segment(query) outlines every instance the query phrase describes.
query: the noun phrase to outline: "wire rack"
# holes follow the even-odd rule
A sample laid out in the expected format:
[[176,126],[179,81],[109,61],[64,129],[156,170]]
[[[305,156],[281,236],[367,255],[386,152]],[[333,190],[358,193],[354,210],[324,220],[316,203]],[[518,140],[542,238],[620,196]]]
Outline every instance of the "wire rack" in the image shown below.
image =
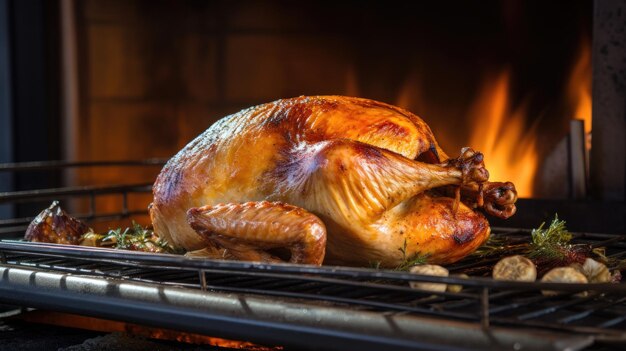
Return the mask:
[[[432,319],[443,323],[460,322],[483,331],[496,329],[515,330],[551,331],[559,335],[586,336],[602,341],[624,345],[626,341],[626,283],[576,284],[505,282],[492,280],[488,276],[499,255],[487,257],[469,257],[448,268],[453,273],[468,273],[471,278],[421,276],[397,271],[340,267],[321,267],[286,264],[272,264],[194,259],[178,255],[144,253],[98,248],[24,242],[19,240],[0,239],[0,254],[3,267],[26,269],[38,272],[56,272],[61,274],[127,282],[196,292],[208,296],[212,294],[239,294],[259,297],[276,306],[295,303],[310,309],[333,307],[353,313],[372,313],[378,316],[400,316]],[[55,199],[59,196],[86,196],[94,199],[100,194],[150,191],[149,185],[66,188],[0,194],[0,203],[48,199]],[[607,257],[616,263],[626,256],[626,236],[592,233],[574,233],[573,243],[584,244],[592,248],[604,248]],[[506,228],[492,228],[493,235],[509,246],[529,241],[529,230]],[[409,288],[409,281],[416,281],[460,285],[461,292],[435,292]],[[0,221],[0,229],[6,235],[22,234],[30,218]],[[119,213],[95,214],[95,206],[84,218],[94,220],[113,217],[130,218],[135,214],[128,210],[123,199]],[[71,311],[71,306],[63,305],[63,295],[46,297],[62,301],[54,308]],[[27,290],[18,302],[25,304],[37,297]],[[332,323],[323,320],[314,325],[320,331],[328,328]],[[106,315],[109,305],[100,311],[92,305],[91,314]],[[559,291],[558,296],[544,296],[543,290]],[[161,326],[169,326],[173,321],[164,316]],[[302,339],[295,337],[292,344],[302,346]],[[191,323],[180,328],[196,328]],[[144,314],[155,306],[147,306]],[[0,297],[13,299],[0,293]]]

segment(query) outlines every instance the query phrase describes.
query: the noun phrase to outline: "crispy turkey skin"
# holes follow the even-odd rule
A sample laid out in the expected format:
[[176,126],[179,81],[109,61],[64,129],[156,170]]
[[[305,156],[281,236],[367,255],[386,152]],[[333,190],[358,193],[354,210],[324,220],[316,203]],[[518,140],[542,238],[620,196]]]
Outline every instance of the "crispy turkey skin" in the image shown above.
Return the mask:
[[481,207],[491,214],[506,218],[515,212],[516,193],[512,183],[490,183],[480,153],[465,148],[458,158],[449,158],[440,148],[427,124],[413,113],[390,105],[366,99],[337,96],[315,96],[280,100],[250,108],[223,118],[186,146],[166,164],[153,186],[154,199],[150,212],[155,231],[171,243],[190,251],[200,250],[206,257],[262,261],[288,260],[295,263],[360,265],[379,264],[383,267],[394,267],[417,255],[427,256],[430,262],[444,264],[456,261],[473,251],[487,239],[491,230],[485,217],[474,209]]

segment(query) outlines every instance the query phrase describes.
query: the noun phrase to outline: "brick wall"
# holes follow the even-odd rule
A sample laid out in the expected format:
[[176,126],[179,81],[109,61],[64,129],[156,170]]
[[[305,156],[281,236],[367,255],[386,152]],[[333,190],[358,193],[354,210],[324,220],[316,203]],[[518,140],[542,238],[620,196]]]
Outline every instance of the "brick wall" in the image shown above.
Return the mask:
[[[301,95],[330,94],[356,95],[400,105],[416,113],[426,120],[445,149],[452,155],[468,142],[470,129],[477,126],[465,118],[486,75],[508,68],[512,71],[511,104],[527,104],[528,116],[526,128],[534,124],[541,133],[540,144],[549,150],[565,135],[571,114],[560,102],[572,59],[578,49],[581,34],[588,30],[586,12],[588,0],[575,1],[570,8],[536,1],[520,3],[493,0],[481,2],[390,1],[182,0],[87,0],[76,2],[80,87],[80,158],[84,160],[137,159],[152,157],[169,157],[218,119],[247,107],[277,99]],[[81,177],[84,183],[108,183],[152,181],[157,172],[148,170],[125,173],[97,171]],[[138,202],[142,207],[150,198]]]
[[[79,158],[83,160],[112,160],[169,157],[218,119],[247,107],[285,97],[316,94],[347,94],[351,61],[348,37],[313,27],[307,17],[316,15],[288,2],[218,1],[159,1],[89,0],[77,2],[77,21],[79,54],[80,98]],[[82,173],[78,178],[83,184],[107,184],[152,182],[158,169],[133,169],[122,173],[118,170],[99,169]],[[119,205],[119,198],[107,197],[98,199],[97,211],[114,211]],[[152,199],[148,195],[130,197],[130,208],[144,208]]]

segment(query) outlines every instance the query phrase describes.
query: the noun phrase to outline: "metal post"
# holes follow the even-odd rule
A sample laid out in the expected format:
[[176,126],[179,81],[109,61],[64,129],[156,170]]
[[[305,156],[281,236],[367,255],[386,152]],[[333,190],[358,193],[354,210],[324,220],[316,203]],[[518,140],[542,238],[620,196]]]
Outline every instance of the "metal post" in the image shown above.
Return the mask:
[[[13,122],[12,99],[11,89],[12,85],[11,68],[11,49],[9,14],[9,0],[0,0],[0,163],[5,163],[14,162],[13,151]],[[0,172],[0,192],[4,192],[13,190],[13,174],[9,172]],[[0,218],[14,218],[14,206],[10,204],[0,205]]]
[[587,183],[586,164],[585,143],[584,124],[582,120],[570,120],[570,131],[568,139],[569,149],[569,168],[570,198],[577,199],[584,199],[587,194]]
[[594,2],[593,41],[592,62],[593,68],[592,111],[593,121],[592,130],[591,173],[591,187],[594,196],[602,200],[625,201],[626,195],[626,43],[626,0],[603,0]]

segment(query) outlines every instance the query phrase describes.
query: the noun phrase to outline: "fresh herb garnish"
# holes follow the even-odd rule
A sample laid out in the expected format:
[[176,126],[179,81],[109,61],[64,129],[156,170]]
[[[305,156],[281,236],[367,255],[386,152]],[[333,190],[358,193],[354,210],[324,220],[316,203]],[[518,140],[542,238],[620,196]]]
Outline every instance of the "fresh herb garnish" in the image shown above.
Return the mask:
[[502,235],[490,235],[486,241],[475,251],[468,256],[478,257],[482,258],[498,254],[504,253],[504,251],[510,251],[511,247],[506,237]]
[[395,268],[395,270],[404,271],[408,270],[410,267],[427,263],[428,256],[418,253],[410,257],[407,257],[407,251],[406,253],[407,245],[406,237],[404,240],[403,247],[398,249],[403,255],[402,263]]
[[544,229],[545,221],[537,229],[533,229],[531,233],[532,242],[531,242],[528,254],[530,258],[538,258],[562,260],[567,258],[569,253],[572,251],[572,245],[568,243],[572,240],[572,234],[567,229],[563,220],[559,220],[558,215],[555,216],[548,228]]
[[110,230],[105,234],[87,233],[83,235],[83,239],[89,239],[96,246],[110,247],[120,249],[139,251],[173,253],[178,252],[173,248],[164,240],[158,237],[152,230],[148,229],[133,221],[132,226],[123,230],[120,228]]

